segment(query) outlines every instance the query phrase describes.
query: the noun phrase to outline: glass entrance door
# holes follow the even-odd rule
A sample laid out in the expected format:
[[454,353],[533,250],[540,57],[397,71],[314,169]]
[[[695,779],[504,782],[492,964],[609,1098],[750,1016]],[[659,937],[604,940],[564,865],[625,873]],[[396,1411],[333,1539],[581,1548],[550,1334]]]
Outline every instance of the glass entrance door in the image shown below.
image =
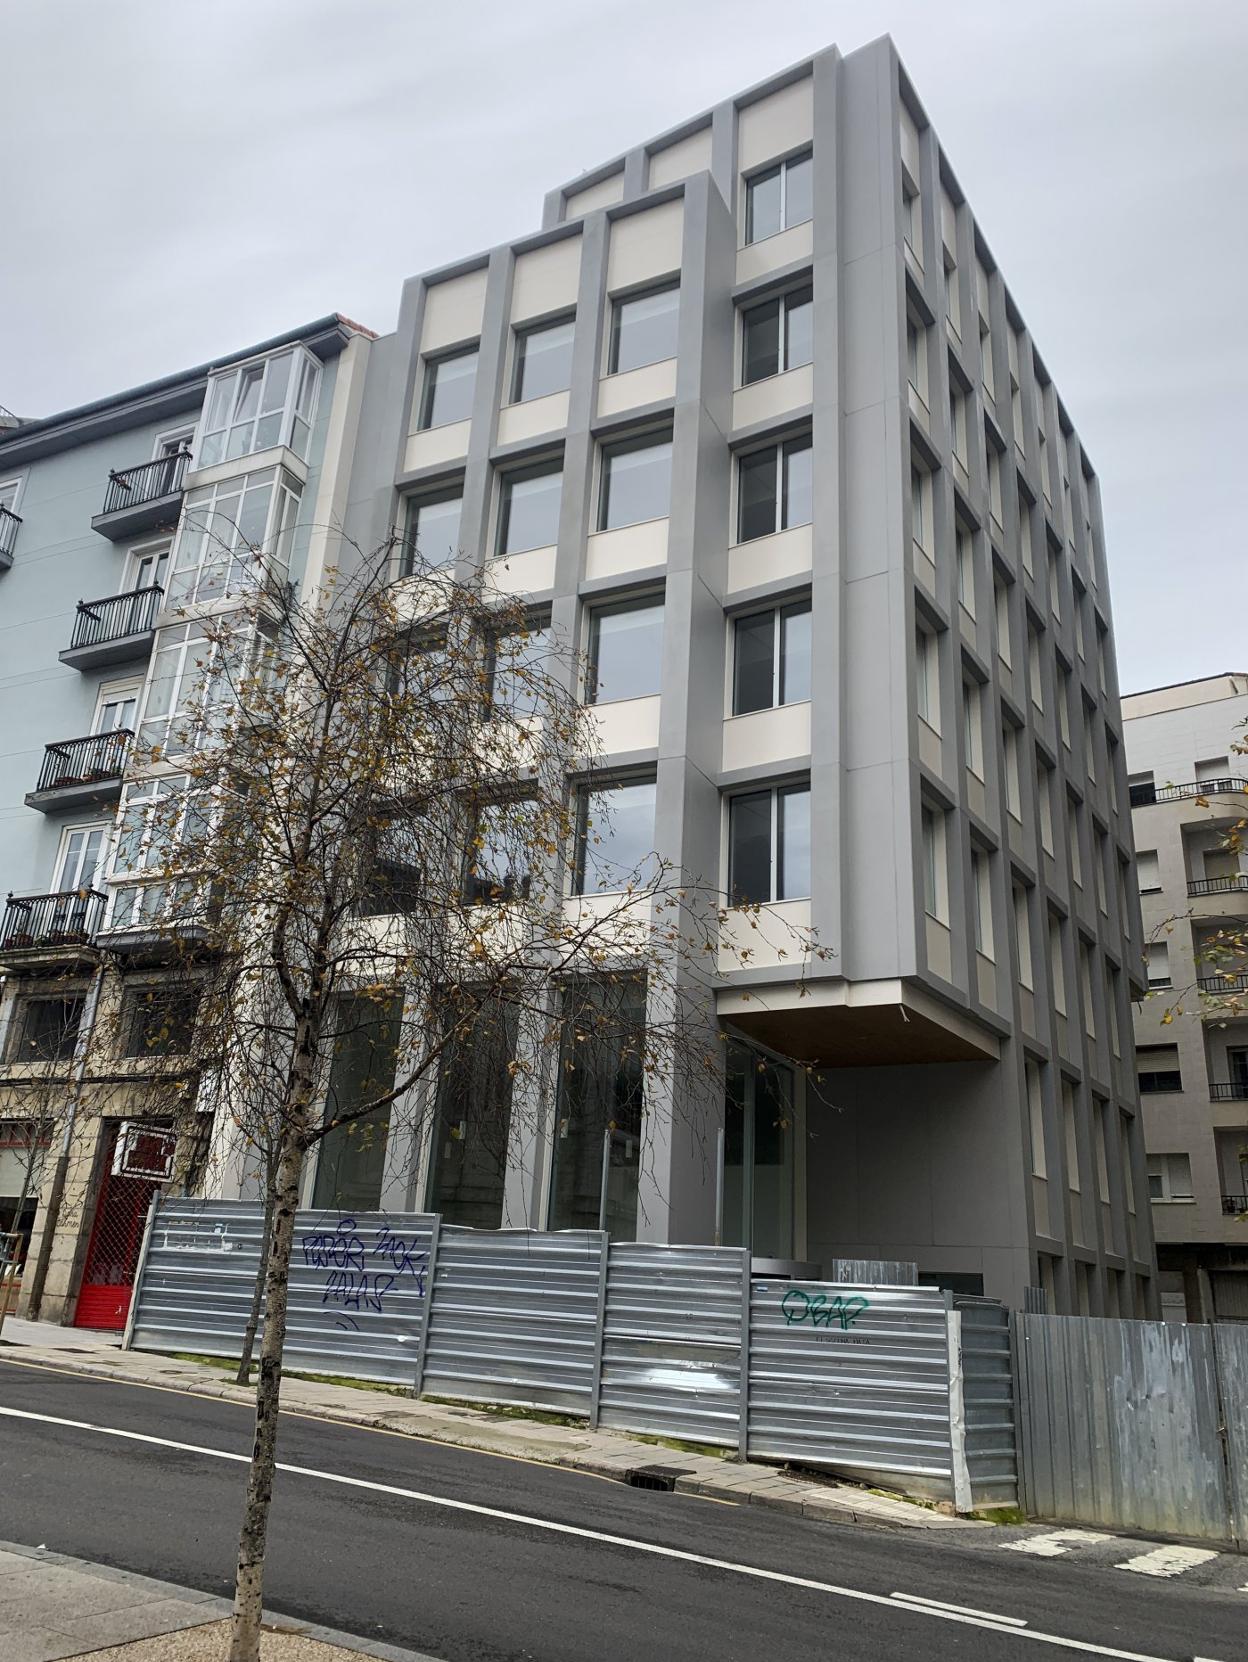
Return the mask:
[[748,1246],[754,1256],[787,1259],[795,1257],[796,1087],[794,1069],[761,1052],[735,1042],[728,1047],[725,1104],[721,1238],[724,1245]]

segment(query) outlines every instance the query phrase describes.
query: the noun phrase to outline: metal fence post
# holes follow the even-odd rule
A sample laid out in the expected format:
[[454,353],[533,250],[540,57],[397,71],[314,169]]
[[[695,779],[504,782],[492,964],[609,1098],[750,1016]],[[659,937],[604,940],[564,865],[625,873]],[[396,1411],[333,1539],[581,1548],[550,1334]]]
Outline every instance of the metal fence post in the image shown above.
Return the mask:
[[961,1346],[961,1312],[952,1307],[952,1294],[945,1293],[949,1395],[949,1418],[953,1499],[955,1510],[960,1513],[968,1512],[974,1508],[966,1452],[966,1429]]
[[142,1288],[142,1284],[161,1197],[160,1191],[156,1190],[151,1197],[136,1267],[134,1282],[121,1347],[122,1351],[131,1349]]
[[1024,1312],[1012,1309],[1009,1313],[1010,1352],[1019,1508],[1029,1516],[1033,1509],[1030,1497],[1031,1476],[1030,1465],[1029,1422],[1030,1402],[1026,1379],[1026,1337]]
[[434,1295],[438,1250],[441,1228],[441,1214],[435,1214],[432,1218],[426,1278],[425,1295],[417,1344],[417,1354],[414,1378],[411,1390],[412,1397],[419,1397],[422,1391],[426,1362],[429,1332]]
[[749,1388],[751,1285],[751,1256],[749,1247],[742,1249],[742,1289],[740,1323],[738,1458],[743,1461],[748,1460],[749,1428]]
[[589,1422],[590,1430],[596,1430],[599,1423],[603,1356],[605,1337],[607,1284],[608,1280],[610,1249],[609,1235],[604,1231],[601,1236],[601,1245],[596,1313],[596,1331]]

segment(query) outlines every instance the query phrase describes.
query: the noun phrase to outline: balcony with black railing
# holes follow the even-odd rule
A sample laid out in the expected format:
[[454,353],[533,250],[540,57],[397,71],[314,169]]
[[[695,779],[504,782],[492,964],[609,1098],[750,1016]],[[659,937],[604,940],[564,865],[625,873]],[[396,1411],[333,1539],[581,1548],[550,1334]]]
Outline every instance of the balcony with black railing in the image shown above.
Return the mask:
[[21,518],[9,508],[0,506],[0,571],[6,570],[12,565],[17,534],[22,522]]
[[1228,1215],[1248,1214],[1248,1194],[1223,1194],[1221,1198],[1223,1214]]
[[1199,990],[1208,995],[1229,995],[1248,992],[1248,973],[1227,972],[1217,975],[1198,977]]
[[149,656],[154,633],[154,622],[163,597],[163,589],[157,584],[92,601],[79,601],[69,647],[59,653],[60,661],[73,668],[89,670]]
[[93,889],[82,889],[30,896],[8,895],[0,928],[0,950],[6,963],[16,955],[60,954],[89,946],[102,925],[106,898],[103,893]]
[[1248,893],[1248,873],[1241,872],[1228,875],[1188,881],[1187,888],[1189,897],[1197,898],[1229,894]]
[[1231,1081],[1211,1082],[1210,1087],[1211,1101],[1237,1101],[1248,1100],[1248,1079],[1239,1079]]
[[128,728],[47,744],[36,788],[25,796],[26,804],[43,812],[58,812],[102,804],[118,799],[128,750],[133,734]]
[[1178,785],[1157,786],[1152,783],[1138,783],[1129,786],[1129,800],[1131,808],[1189,800],[1233,793],[1248,793],[1248,780],[1235,775]]
[[190,454],[189,450],[180,450],[174,454],[128,469],[110,472],[102,511],[91,519],[93,529],[112,540],[121,540],[162,527],[176,525],[183,493],[183,481]]

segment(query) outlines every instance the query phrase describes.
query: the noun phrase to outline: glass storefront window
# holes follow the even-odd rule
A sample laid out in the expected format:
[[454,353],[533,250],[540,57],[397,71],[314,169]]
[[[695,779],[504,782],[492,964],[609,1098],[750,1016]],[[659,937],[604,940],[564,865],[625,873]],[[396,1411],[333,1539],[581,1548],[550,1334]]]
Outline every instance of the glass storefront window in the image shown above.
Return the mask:
[[637,1193],[644,1094],[645,986],[641,983],[592,983],[569,994],[564,1015],[549,1228],[605,1228],[613,1239],[629,1241],[636,1239]]
[[509,1069],[516,1050],[518,1015],[516,1007],[491,1003],[478,1011],[467,1033],[452,1040],[442,1058],[428,1187],[427,1209],[441,1214],[445,1223],[483,1228],[498,1228],[502,1221],[513,1079]]
[[795,1256],[795,1076],[792,1068],[748,1047],[733,1043],[727,1052],[722,1197],[722,1240],[724,1245],[747,1246],[755,1257],[791,1259]]
[[[365,999],[346,1000],[338,1024],[341,1031],[331,1065],[324,1119],[326,1125],[394,1086],[401,1035],[401,1011],[396,1001],[384,1007]],[[367,1114],[332,1128],[321,1141],[312,1202],[314,1207],[353,1211],[376,1209],[380,1203],[390,1116],[389,1103]]]

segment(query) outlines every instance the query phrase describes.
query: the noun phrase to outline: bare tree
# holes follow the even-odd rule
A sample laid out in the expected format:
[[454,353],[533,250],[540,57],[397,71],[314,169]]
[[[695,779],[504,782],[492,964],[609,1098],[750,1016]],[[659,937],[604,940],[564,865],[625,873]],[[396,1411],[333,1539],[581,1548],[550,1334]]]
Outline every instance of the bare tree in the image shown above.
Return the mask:
[[[475,1068],[490,1084],[472,1111],[496,1116],[492,1158],[505,1159],[503,1114],[535,1113],[536,1083],[553,1071],[574,1088],[593,1049],[608,1047],[621,1082],[603,1112],[608,1134],[641,1132],[647,1113],[679,1114],[698,1138],[722,1087],[722,1046],[709,1003],[724,951],[726,916],[719,893],[649,852],[653,834],[628,823],[629,799],[602,777],[593,713],[580,702],[577,655],[534,625],[522,604],[410,558],[405,579],[393,581],[390,545],[365,558],[355,549],[353,576],[331,571],[311,602],[257,576],[244,604],[194,621],[197,683],[158,744],[141,734],[143,778],[131,783],[120,823],[144,861],[129,915],[161,932],[200,988],[191,1066],[215,1094],[218,1156],[247,1160],[261,1175],[267,1222],[254,1442],[240,1537],[231,1662],[257,1662],[295,1215],[308,1156],[319,1144],[321,1169],[372,1158],[398,1124],[437,1112],[440,1082]],[[814,942],[772,918],[796,964],[822,954]],[[745,938],[761,925],[763,908],[745,908]]]

